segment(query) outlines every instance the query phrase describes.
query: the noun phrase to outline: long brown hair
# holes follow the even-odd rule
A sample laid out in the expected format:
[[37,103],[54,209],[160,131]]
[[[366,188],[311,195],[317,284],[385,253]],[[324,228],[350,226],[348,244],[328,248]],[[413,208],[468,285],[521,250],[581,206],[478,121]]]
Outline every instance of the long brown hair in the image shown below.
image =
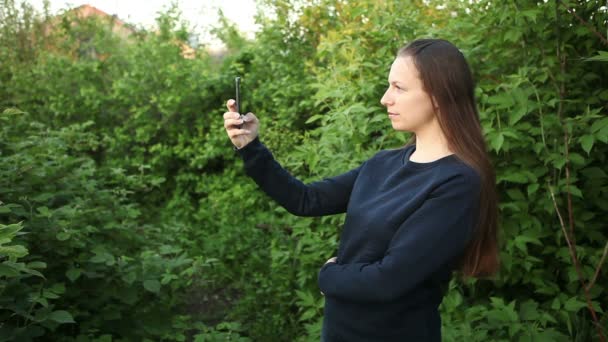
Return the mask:
[[[461,51],[448,41],[439,39],[419,39],[412,42],[398,50],[397,57],[410,57],[415,65],[426,92],[431,96],[437,109],[436,114],[440,126],[447,139],[450,148],[457,157],[477,171],[481,176],[480,210],[473,237],[465,249],[460,260],[459,271],[466,277],[486,277],[494,275],[500,267],[498,252],[498,196],[496,190],[494,169],[489,158],[481,126],[474,93],[475,85],[467,62]],[[415,135],[409,143],[415,143]]]

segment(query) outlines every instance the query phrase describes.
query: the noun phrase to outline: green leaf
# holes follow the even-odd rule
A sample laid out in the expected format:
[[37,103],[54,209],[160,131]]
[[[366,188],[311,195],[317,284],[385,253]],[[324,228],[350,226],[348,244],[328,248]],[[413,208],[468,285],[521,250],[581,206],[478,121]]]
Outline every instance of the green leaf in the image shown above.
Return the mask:
[[527,113],[528,112],[528,108],[524,106],[519,106],[514,108],[514,109],[510,114],[508,118],[509,122],[509,126],[513,126],[514,125],[522,119]]
[[60,297],[55,293],[51,291],[45,290],[43,290],[43,297],[45,298],[52,299],[56,299]]
[[521,191],[521,190],[514,188],[513,189],[509,189],[508,188],[507,193],[511,199],[516,200],[525,200],[525,197]]
[[600,303],[596,301],[592,301],[592,306],[596,312],[604,313],[603,309],[601,308]]
[[596,133],[603,129],[603,128],[608,127],[608,117],[606,117],[599,120],[594,121],[591,127],[591,131],[592,133]]
[[57,240],[62,241],[68,240],[70,238],[70,234],[65,232],[59,232],[56,236]]
[[586,168],[581,171],[586,177],[593,179],[597,179],[604,178],[608,176],[605,171],[598,167],[588,167],[590,168]]
[[312,123],[323,118],[325,116],[321,114],[316,114],[307,119],[305,123],[307,124]]
[[317,311],[313,308],[309,308],[308,310],[304,311],[304,313],[300,316],[299,321],[305,321],[310,319],[316,315],[317,313]]
[[299,299],[299,304],[300,302],[302,306],[313,306],[315,302],[315,299],[313,295],[308,291],[304,291],[296,290],[296,294]]
[[61,323],[75,323],[72,316],[69,312],[63,310],[59,310],[51,313],[48,318],[56,322]]
[[95,255],[89,259],[90,262],[95,263],[102,263],[106,261],[106,256],[103,254],[97,254]]
[[43,274],[35,270],[34,270],[27,268],[23,268],[21,271],[24,273],[29,274],[43,278],[45,278]]
[[46,217],[48,217],[47,218],[52,216],[52,214],[48,207],[44,206],[40,207],[38,207],[37,210],[41,216]]
[[17,269],[9,265],[2,263],[4,264],[0,264],[0,277],[17,277],[20,273]]
[[523,320],[527,320],[532,321],[537,320],[540,315],[538,311],[538,303],[537,303],[532,300],[529,300],[521,304],[520,309],[520,315]]
[[605,143],[608,143],[608,126],[606,126],[601,129],[597,131],[596,136],[597,140],[601,141]]
[[537,183],[532,184],[528,185],[527,190],[528,196],[529,196],[537,191],[539,187],[539,184]]
[[519,235],[514,238],[514,243],[516,247],[526,253],[527,251],[527,244],[530,243],[537,245],[542,245],[542,243],[536,238],[524,235]]
[[528,177],[522,172],[507,171],[506,173],[500,176],[498,180],[499,182],[504,181],[512,182],[513,183],[526,184],[528,181]]
[[0,224],[0,241],[4,240],[5,239],[12,240],[13,237],[17,235],[17,231],[18,233],[23,227],[21,223],[16,223],[18,224],[14,224],[6,225]]
[[490,105],[491,104],[497,105],[497,108],[508,108],[514,105],[514,100],[512,96],[505,92],[502,92],[495,95],[488,97],[487,101]]
[[520,12],[522,16],[527,18],[531,20],[532,22],[536,23],[536,19],[539,14],[542,13],[538,10],[534,9],[529,9],[527,10],[523,10]]
[[582,308],[587,306],[588,305],[584,302],[578,300],[577,297],[572,297],[565,302],[564,305],[565,310],[573,312],[577,312],[578,311]]
[[0,114],[3,116],[16,115],[20,115],[25,114],[27,113],[17,108],[10,107],[12,108],[7,108]]
[[564,342],[573,340],[568,336],[563,334],[557,331],[553,328],[549,328],[544,331],[538,333],[535,337],[534,342],[559,342],[564,341]]
[[177,275],[173,274],[164,274],[162,279],[161,281],[161,285],[165,285],[169,283],[173,280],[179,279],[179,277]]
[[585,164],[585,160],[583,156],[577,153],[570,153],[569,155],[569,159],[573,164],[578,165],[583,165]]
[[554,159],[553,162],[553,166],[558,169],[560,169],[565,166],[567,159],[563,156],[560,155]]
[[60,294],[65,293],[66,290],[65,285],[64,283],[55,283],[54,285],[49,288],[49,290],[54,292],[55,293]]
[[551,305],[551,309],[555,310],[559,310],[561,306],[561,304],[559,298],[554,298]]
[[28,269],[29,268],[36,269],[45,269],[47,266],[48,265],[44,262],[39,261],[35,261],[27,264]]
[[75,268],[71,268],[66,271],[66,277],[72,282],[73,282],[79,278],[81,274],[81,269]]
[[504,142],[504,136],[502,133],[498,133],[491,138],[491,145],[493,149],[497,152],[499,151],[502,146]]
[[136,280],[136,275],[134,272],[130,272],[124,275],[123,275],[121,279],[126,283],[130,285]]
[[42,194],[32,197],[32,201],[33,200],[37,202],[42,203],[47,201],[55,195],[51,193],[42,193]]
[[24,247],[20,245],[13,245],[11,246],[0,246],[0,256],[4,256],[3,255],[7,256],[11,258],[19,258],[24,256],[28,254],[28,250]]
[[590,57],[585,59],[585,61],[591,61],[608,62],[608,51],[598,51],[598,54],[595,56]]
[[48,306],[48,300],[46,298],[42,297],[39,297],[37,296],[33,298],[32,297],[31,302],[35,303],[39,303],[40,304],[44,307],[47,308]]
[[504,36],[504,39],[507,41],[515,42],[519,41],[521,36],[524,33],[518,28],[516,28],[512,30],[507,30],[507,31]]
[[582,198],[584,197],[582,191],[577,187],[573,185],[570,185],[569,188],[571,194],[580,198]]
[[159,293],[161,285],[159,281],[157,280],[145,280],[143,283],[144,288],[149,291],[155,293]]
[[595,139],[593,135],[585,135],[580,138],[581,145],[584,151],[588,153],[586,154],[589,154],[593,146],[594,142]]

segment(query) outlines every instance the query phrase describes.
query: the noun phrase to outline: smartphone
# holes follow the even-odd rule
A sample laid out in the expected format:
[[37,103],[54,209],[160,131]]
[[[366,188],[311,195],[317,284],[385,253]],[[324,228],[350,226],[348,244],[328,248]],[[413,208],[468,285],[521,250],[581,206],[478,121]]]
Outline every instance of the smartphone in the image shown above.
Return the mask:
[[[235,80],[236,100],[236,111],[241,115],[241,119],[243,117],[242,108],[241,97],[241,93],[240,88],[241,78],[237,76],[236,78],[235,76]],[[242,128],[243,124],[237,126],[238,128]]]

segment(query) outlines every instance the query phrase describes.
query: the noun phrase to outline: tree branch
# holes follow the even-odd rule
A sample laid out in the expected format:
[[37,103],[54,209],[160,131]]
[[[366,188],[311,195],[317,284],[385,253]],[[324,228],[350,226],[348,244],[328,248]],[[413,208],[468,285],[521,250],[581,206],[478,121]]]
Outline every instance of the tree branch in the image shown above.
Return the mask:
[[562,230],[566,239],[568,245],[568,249],[584,293],[588,309],[591,314],[594,323],[597,329],[598,336],[602,342],[606,341],[596,313],[593,307],[588,287],[586,286],[584,277],[579,260],[577,258],[574,234],[574,222],[573,215],[572,196],[570,190],[570,176],[569,145],[568,128],[562,117],[563,113],[563,105],[566,95],[565,79],[566,73],[566,56],[562,52],[562,46],[560,26],[560,14],[558,8],[562,0],[556,0],[555,14],[556,16],[556,53],[560,68],[559,86],[558,89],[559,101],[557,115],[560,123],[564,131],[565,162],[568,221],[570,232],[568,235],[564,221],[559,210],[555,196],[549,184],[549,188],[554,206],[559,218]]
[[588,27],[590,31],[596,35],[604,44],[608,45],[608,39],[607,39],[590,24],[579,16],[565,4],[562,2],[558,2],[558,4],[561,4],[568,12],[574,16],[583,24]]
[[567,230],[556,200],[555,195],[551,187],[549,181],[547,183],[549,190],[554,206],[559,219],[561,228],[567,243],[569,252],[575,267],[580,282],[583,288],[587,305],[593,319],[594,323],[598,329],[598,333],[600,338],[600,341],[605,342],[605,337],[604,337],[598,320],[597,315],[592,305],[591,298],[589,292],[589,288],[585,284],[584,278],[582,272],[580,268],[580,263],[577,258],[575,249],[572,243]]
[[603,254],[597,266],[594,276],[588,285],[587,284],[587,289],[590,290],[594,285],[599,275],[602,266],[608,254],[608,240],[604,248]]

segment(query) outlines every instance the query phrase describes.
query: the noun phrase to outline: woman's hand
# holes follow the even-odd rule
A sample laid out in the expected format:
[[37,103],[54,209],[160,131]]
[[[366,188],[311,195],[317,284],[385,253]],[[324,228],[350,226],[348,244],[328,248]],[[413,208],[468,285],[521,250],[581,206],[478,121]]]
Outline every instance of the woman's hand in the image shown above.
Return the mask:
[[[227,103],[228,112],[224,112],[224,126],[229,137],[234,146],[240,149],[255,139],[258,133],[259,121],[255,115],[251,112],[242,117],[240,115],[236,110],[236,101],[230,98]],[[239,128],[238,126],[242,124]]]
[[337,257],[333,257],[329,259],[325,262],[325,264],[324,265],[330,262],[336,263],[337,261]]
[[[325,264],[324,265],[331,262],[334,263],[338,262],[337,261],[337,257],[333,257],[329,259],[325,262]],[[324,293],[321,291],[320,293],[324,296]]]

